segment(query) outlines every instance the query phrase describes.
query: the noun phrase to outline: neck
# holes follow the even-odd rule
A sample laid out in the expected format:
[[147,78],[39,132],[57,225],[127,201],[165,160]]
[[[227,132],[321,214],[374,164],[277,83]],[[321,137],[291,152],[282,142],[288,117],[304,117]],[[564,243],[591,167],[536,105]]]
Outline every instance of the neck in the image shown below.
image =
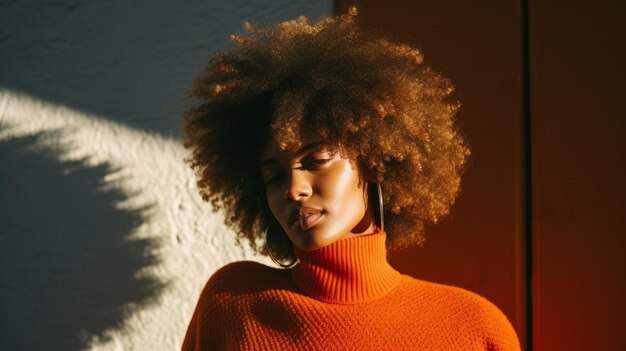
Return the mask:
[[305,251],[295,247],[295,252],[300,262],[297,266],[292,269],[292,276],[297,286],[306,294],[316,299],[326,302],[344,304],[355,304],[374,300],[383,296],[396,287],[400,280],[400,274],[387,263],[385,241],[387,235],[383,232],[366,235],[347,237],[320,249],[311,251]]

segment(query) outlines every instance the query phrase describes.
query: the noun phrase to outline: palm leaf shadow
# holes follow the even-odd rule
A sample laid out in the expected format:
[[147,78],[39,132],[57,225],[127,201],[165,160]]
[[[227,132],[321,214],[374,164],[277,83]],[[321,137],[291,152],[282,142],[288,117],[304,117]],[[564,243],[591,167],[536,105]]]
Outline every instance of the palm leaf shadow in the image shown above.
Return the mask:
[[63,140],[63,132],[57,130],[24,137],[0,140],[0,312],[2,324],[0,348],[6,350],[76,350],[85,348],[92,337],[106,338],[106,331],[121,328],[124,322],[133,312],[156,302],[166,284],[141,272],[160,263],[155,253],[160,244],[153,239],[135,239],[131,234],[149,215],[149,206],[134,209],[120,208],[119,204],[131,197],[115,187],[105,186],[104,178],[116,171],[109,165],[88,166],[86,160],[60,162],[60,151],[41,147],[42,140]]

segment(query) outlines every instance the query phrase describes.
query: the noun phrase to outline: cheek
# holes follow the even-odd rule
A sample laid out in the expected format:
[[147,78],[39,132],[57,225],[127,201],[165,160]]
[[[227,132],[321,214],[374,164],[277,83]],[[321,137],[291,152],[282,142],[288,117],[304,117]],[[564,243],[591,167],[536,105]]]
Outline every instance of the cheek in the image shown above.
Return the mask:
[[336,206],[332,206],[342,214],[350,214],[359,215],[365,211],[365,207],[362,188],[359,187],[359,178],[357,173],[347,161],[347,165],[345,165],[334,174],[329,189],[326,189],[328,194]]

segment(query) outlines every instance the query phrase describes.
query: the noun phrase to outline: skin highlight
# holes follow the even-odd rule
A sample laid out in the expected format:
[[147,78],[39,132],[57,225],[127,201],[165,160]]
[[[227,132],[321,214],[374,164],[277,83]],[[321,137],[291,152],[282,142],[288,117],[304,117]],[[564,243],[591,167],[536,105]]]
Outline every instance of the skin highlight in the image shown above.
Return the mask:
[[314,250],[331,244],[344,238],[376,232],[373,213],[367,198],[367,183],[363,182],[358,170],[350,160],[333,151],[329,145],[322,143],[310,143],[295,151],[281,150],[274,138],[269,138],[261,155],[261,174],[265,185],[267,202],[272,214],[293,243],[302,250]]

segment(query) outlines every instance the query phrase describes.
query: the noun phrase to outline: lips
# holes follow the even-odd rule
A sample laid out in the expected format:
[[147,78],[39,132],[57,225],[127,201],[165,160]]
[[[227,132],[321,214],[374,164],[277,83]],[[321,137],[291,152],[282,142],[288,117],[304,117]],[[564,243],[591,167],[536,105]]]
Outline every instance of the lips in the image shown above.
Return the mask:
[[295,210],[290,214],[289,218],[289,222],[292,228],[297,230],[302,231],[309,229],[315,225],[322,215],[322,210],[314,208],[306,207],[302,207]]

